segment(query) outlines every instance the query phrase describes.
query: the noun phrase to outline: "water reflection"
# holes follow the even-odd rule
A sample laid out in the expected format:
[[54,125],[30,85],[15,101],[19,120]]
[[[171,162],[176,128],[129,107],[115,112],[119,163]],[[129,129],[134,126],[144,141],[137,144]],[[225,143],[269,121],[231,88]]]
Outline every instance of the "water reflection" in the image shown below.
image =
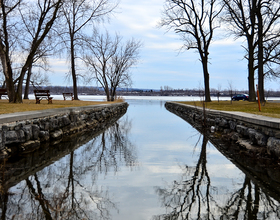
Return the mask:
[[[128,121],[124,120],[121,123],[116,123],[97,137],[95,137],[83,146],[76,150],[72,150],[69,154],[65,156],[58,161],[30,175],[14,187],[6,188],[2,181],[2,190],[0,199],[1,203],[1,219],[111,219],[110,214],[112,210],[118,210],[116,203],[112,200],[110,193],[106,187],[95,185],[100,172],[105,174],[112,169],[115,173],[121,165],[133,167],[137,165],[137,158],[134,146],[129,140],[128,135],[130,129]],[[69,141],[63,144],[72,144],[73,140]]]
[[174,180],[171,184],[164,187],[156,187],[155,190],[159,197],[162,205],[167,210],[166,214],[158,215],[153,217],[153,220],[157,220],[198,219],[221,219],[225,220],[230,219],[238,219],[242,220],[247,219],[251,220],[264,219],[280,219],[280,210],[279,201],[276,200],[267,193],[263,191],[261,187],[256,182],[252,180],[245,174],[240,181],[232,180],[232,182],[235,186],[235,188],[231,193],[229,188],[225,193],[219,193],[221,189],[211,182],[211,177],[207,169],[207,147],[208,139],[207,134],[204,134],[201,143],[200,153],[195,167],[186,165],[181,167],[182,171],[182,175],[180,180]]
[[174,181],[172,185],[166,188],[156,188],[156,191],[159,196],[163,206],[172,211],[167,214],[160,216],[154,217],[154,219],[211,219],[208,217],[213,216],[213,209],[216,205],[211,195],[212,190],[211,189],[211,184],[210,177],[207,170],[207,159],[206,148],[208,140],[207,140],[206,136],[203,136],[202,144],[199,157],[196,166],[192,167],[186,166],[182,168],[183,173],[181,181]]
[[[240,149],[213,140],[211,134],[200,135],[197,130],[185,121],[164,109],[162,101],[140,100],[132,100],[126,115],[106,131],[102,130],[98,134],[89,132],[77,135],[67,139],[62,143],[46,147],[31,154],[24,155],[16,161],[7,161],[4,172],[0,172],[1,189],[0,208],[0,216],[4,219],[109,219],[116,220],[191,219],[279,219],[280,183],[280,177],[279,166],[269,166],[265,161],[248,160],[248,154],[239,154]],[[268,181],[273,179],[274,183],[267,184]]]

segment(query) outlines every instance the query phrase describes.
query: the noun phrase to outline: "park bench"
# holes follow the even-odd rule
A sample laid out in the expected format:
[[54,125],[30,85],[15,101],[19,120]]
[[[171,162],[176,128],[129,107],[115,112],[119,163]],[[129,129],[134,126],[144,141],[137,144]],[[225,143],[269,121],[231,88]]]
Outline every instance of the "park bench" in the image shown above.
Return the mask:
[[0,89],[0,98],[1,100],[2,96],[5,96],[6,99],[8,99],[7,89]]
[[48,104],[52,104],[52,101],[53,97],[50,97],[50,93],[49,90],[34,90],[35,100],[36,98],[36,104],[40,104],[40,102],[43,98],[44,99],[48,100]]
[[68,98],[72,100],[73,101],[74,100],[73,93],[63,93],[63,97],[65,101],[67,98]]

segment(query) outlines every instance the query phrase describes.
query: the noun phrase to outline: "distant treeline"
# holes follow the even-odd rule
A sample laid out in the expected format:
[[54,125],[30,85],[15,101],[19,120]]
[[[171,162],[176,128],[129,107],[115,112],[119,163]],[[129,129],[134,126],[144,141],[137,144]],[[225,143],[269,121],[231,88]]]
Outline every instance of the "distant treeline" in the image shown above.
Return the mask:
[[[121,88],[117,90],[117,96],[204,96],[204,90],[194,89],[170,89],[166,90],[161,88],[160,90],[152,89],[147,89],[127,88]],[[86,86],[78,86],[78,95],[105,95],[104,89],[100,87]],[[46,89],[50,90],[50,93],[59,95],[65,92],[72,93],[74,88],[66,86],[46,86],[41,89]],[[228,90],[221,90],[221,91],[212,88],[211,92],[211,96],[230,96],[231,92]],[[280,91],[269,90],[265,92],[265,97],[280,97]],[[248,91],[244,90],[234,90],[231,95],[240,94],[248,94]],[[29,91],[29,94],[33,94],[33,90],[32,87]]]

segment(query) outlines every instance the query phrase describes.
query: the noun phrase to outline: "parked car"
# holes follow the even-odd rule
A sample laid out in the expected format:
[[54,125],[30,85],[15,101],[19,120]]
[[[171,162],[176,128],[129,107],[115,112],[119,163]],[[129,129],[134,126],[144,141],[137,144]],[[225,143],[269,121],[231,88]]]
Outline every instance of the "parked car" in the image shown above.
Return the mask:
[[249,100],[249,95],[245,94],[238,94],[232,97],[233,102],[234,101],[238,101],[241,100],[246,101],[244,100]]

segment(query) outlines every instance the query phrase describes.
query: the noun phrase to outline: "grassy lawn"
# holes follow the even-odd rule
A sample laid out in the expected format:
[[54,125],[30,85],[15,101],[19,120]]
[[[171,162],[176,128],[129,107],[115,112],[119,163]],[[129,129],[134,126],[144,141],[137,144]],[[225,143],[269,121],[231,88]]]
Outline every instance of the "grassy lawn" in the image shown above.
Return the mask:
[[[48,109],[58,108],[73,107],[86,106],[90,105],[105,104],[113,103],[114,102],[99,101],[101,102],[93,101],[84,101],[72,100],[74,101],[69,100],[63,101],[65,100],[53,100],[53,104],[48,104],[47,100],[42,100],[40,104],[35,104],[35,100],[23,100],[23,103],[17,104],[13,103],[9,103],[8,100],[3,99],[1,100],[0,101],[0,114],[4,114],[18,112],[30,111]],[[115,102],[120,102],[118,101],[117,101]]]
[[[278,118],[280,118],[280,103],[272,102],[266,102],[264,106],[261,106],[261,112],[259,112],[258,104],[257,102],[239,101],[234,101],[231,105],[231,101],[219,101],[221,102],[215,101],[213,101],[209,103],[205,103],[206,107],[206,108],[219,110],[226,111],[233,111],[244,112],[254,114]],[[203,105],[201,101],[198,101],[194,102],[180,102],[180,103],[202,107]]]

